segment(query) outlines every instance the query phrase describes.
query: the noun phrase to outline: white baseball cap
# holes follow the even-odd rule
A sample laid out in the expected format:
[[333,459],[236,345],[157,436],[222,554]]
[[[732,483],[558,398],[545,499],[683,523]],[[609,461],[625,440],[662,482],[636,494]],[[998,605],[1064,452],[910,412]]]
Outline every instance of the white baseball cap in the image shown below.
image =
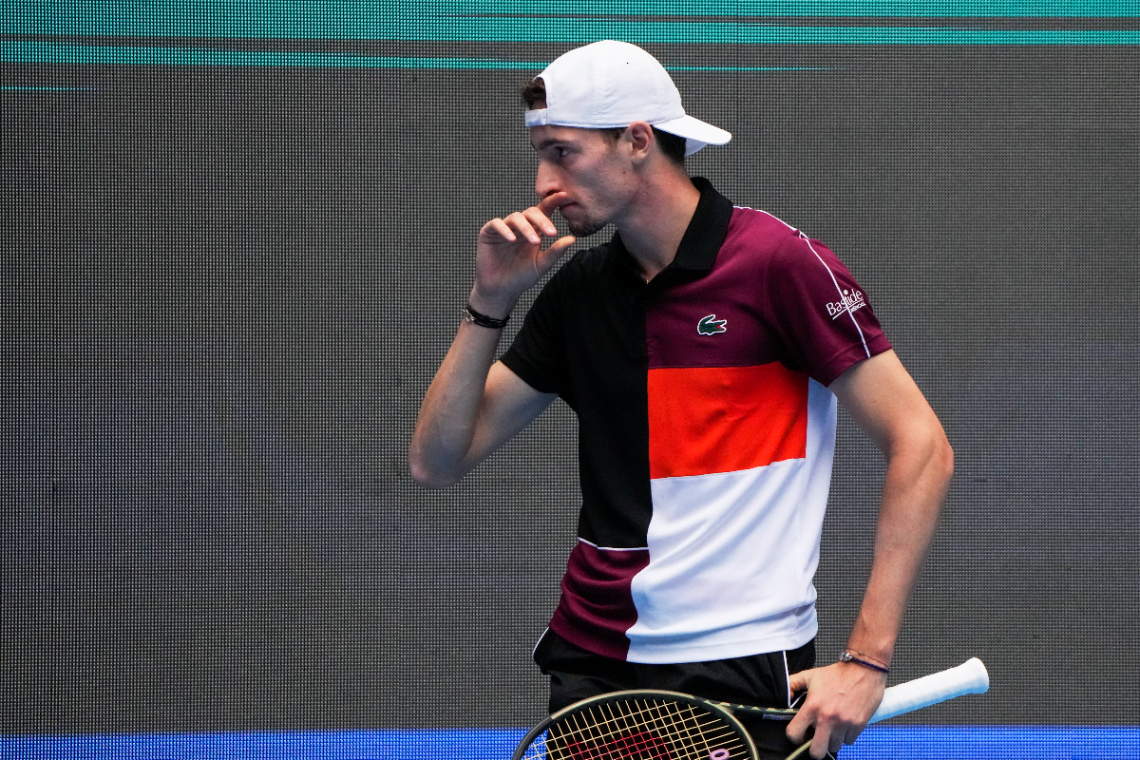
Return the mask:
[[648,52],[633,44],[610,40],[604,40],[571,50],[555,60],[537,78],[543,79],[546,92],[546,108],[525,111],[526,127],[546,125],[599,129],[627,127],[633,121],[644,121],[660,130],[686,139],[686,156],[708,145],[724,145],[732,139],[729,132],[685,114],[679,92],[664,67]]

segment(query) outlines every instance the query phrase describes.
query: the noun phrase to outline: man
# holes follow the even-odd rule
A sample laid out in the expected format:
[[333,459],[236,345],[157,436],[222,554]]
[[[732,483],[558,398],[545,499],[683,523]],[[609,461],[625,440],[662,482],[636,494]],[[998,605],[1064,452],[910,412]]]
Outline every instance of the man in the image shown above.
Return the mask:
[[[689,179],[683,156],[732,136],[685,114],[676,88],[657,60],[636,46],[606,40],[570,51],[551,64],[524,92],[531,143],[537,154],[536,206],[485,223],[478,236],[475,278],[464,321],[424,400],[408,457],[412,476],[429,488],[452,484],[561,397],[578,413],[582,502],[578,544],[570,556],[558,607],[533,656],[551,680],[551,711],[594,694],[626,688],[668,688],[726,701],[785,707],[806,690],[798,716],[787,725],[761,720],[748,727],[764,757],[783,758],[814,729],[810,756],[821,759],[856,739],[881,700],[903,612],[933,535],[952,471],[952,454],[941,425],[885,339],[860,286],[825,246],[763,212],[734,207],[705,181]],[[814,576],[833,456],[837,399],[886,456],[888,462],[871,575],[860,613],[840,661],[814,670]],[[521,294],[534,285],[575,242],[609,224],[617,228],[612,241],[576,255],[544,286],[514,343],[498,363],[493,361],[502,327]],[[559,237],[550,215],[557,209],[574,235]]]

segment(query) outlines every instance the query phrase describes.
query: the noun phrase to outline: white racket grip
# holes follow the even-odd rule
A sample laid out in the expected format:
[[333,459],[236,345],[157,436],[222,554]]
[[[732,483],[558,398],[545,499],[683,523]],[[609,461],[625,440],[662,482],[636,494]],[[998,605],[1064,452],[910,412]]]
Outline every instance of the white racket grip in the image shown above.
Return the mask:
[[869,722],[874,723],[935,704],[961,695],[985,693],[989,687],[988,673],[983,663],[977,658],[972,658],[961,665],[947,670],[932,674],[886,689],[881,704]]

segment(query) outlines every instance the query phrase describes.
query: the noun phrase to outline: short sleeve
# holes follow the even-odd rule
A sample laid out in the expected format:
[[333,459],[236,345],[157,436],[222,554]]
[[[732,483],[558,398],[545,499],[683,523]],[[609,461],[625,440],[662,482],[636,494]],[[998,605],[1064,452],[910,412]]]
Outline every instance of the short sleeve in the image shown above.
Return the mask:
[[890,349],[890,345],[873,311],[866,293],[843,263],[824,244],[797,233],[786,238],[769,257],[764,279],[768,317],[780,339],[789,365],[827,386],[855,363]]
[[509,348],[499,360],[531,387],[542,393],[561,393],[566,385],[567,363],[565,349],[561,295],[564,267],[547,282],[526,315],[523,325]]

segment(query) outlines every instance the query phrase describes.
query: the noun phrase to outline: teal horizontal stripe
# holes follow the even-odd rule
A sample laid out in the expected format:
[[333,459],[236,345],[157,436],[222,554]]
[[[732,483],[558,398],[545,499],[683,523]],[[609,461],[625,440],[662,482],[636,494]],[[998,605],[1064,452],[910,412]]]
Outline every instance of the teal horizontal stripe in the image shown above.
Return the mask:
[[[235,51],[198,48],[133,47],[129,46],[93,46],[30,42],[0,42],[0,62],[13,63],[114,64],[123,65],[220,65],[231,66],[363,68],[512,70],[541,71],[547,63],[474,58],[356,56],[343,54],[292,52]],[[682,65],[666,67],[677,72],[754,72],[831,70],[819,67],[751,67]],[[60,90],[89,88],[4,87],[10,90]]]
[[[471,16],[575,15],[580,16],[723,16],[755,19],[769,16],[935,18],[1140,18],[1140,0],[841,0],[594,0],[405,0],[268,0],[252,3],[247,0],[0,0],[0,30],[5,34],[57,34],[61,35],[369,39],[423,39],[435,37],[406,36],[426,19],[441,19]],[[561,25],[573,25],[575,21],[557,21]],[[481,39],[499,39],[485,34]]]
[[[772,25],[729,21],[675,21],[651,20],[655,16],[675,18],[689,12],[755,22],[767,15],[889,15],[856,13],[823,3],[807,14],[806,7],[774,9],[772,13],[748,12],[732,3],[717,0],[674,7],[656,0],[630,3],[524,1],[497,3],[486,0],[439,0],[422,4],[407,0],[379,0],[374,4],[346,0],[317,3],[306,0],[279,0],[261,3],[235,2],[228,0],[174,0],[162,2],[12,0],[3,0],[2,34],[103,37],[149,37],[278,39],[525,41],[575,42],[607,36],[631,40],[673,42],[699,35],[701,41],[800,42],[805,36],[844,43],[880,39],[885,35],[919,41],[926,37],[972,34],[989,37],[1034,35],[1033,31],[972,30],[947,24],[940,27],[892,29],[875,25],[843,28]],[[1032,8],[1040,13],[1027,14],[1029,3],[950,3],[960,12],[969,5],[969,16],[1055,18],[1063,8]],[[950,9],[946,3],[931,3],[925,12],[909,3],[879,3],[875,9],[895,8],[894,18],[922,17],[955,18],[963,14],[932,12],[930,8]],[[1085,6],[1115,17],[1140,17],[1140,0],[1099,4],[1092,1]],[[1046,31],[1039,34],[1114,34],[1107,31]],[[636,15],[648,16],[650,20],[629,20]],[[527,13],[543,13],[546,17],[532,18]]]
[[[947,45],[1140,45],[1140,30],[994,30],[939,27],[801,27],[777,25],[742,25],[730,23],[632,23],[593,19],[572,21],[545,20],[428,19],[363,39],[391,41],[449,41],[585,43],[607,38],[643,43],[734,44]],[[232,51],[201,48],[149,48],[125,46],[89,46],[23,41],[2,41],[0,53],[8,62],[120,62],[133,57],[140,63],[152,62],[248,65],[361,66],[409,67],[394,58],[372,58],[335,53],[309,53]],[[493,68],[516,67],[505,61],[442,58],[423,60],[427,68]],[[226,35],[200,34],[208,38]]]
[[434,13],[523,14],[557,14],[611,15],[617,12],[629,15],[767,16],[960,18],[967,17],[1056,17],[1091,18],[1140,16],[1140,3],[1136,0],[922,0],[620,0],[567,0],[557,3],[546,0],[435,0],[420,6]]
[[466,14],[557,14],[608,15],[616,14],[660,16],[676,15],[761,17],[765,16],[939,18],[992,17],[1056,17],[1077,18],[1140,17],[1140,2],[1136,0],[928,0],[620,0],[564,0],[556,4],[548,0],[436,0],[420,6],[435,13]]
[[124,65],[205,65],[283,67],[331,67],[434,69],[511,69],[542,71],[546,63],[472,58],[454,58],[359,56],[351,54],[261,51],[240,51],[198,48],[80,45],[76,44],[6,41],[0,43],[0,62],[11,63],[111,64]]

